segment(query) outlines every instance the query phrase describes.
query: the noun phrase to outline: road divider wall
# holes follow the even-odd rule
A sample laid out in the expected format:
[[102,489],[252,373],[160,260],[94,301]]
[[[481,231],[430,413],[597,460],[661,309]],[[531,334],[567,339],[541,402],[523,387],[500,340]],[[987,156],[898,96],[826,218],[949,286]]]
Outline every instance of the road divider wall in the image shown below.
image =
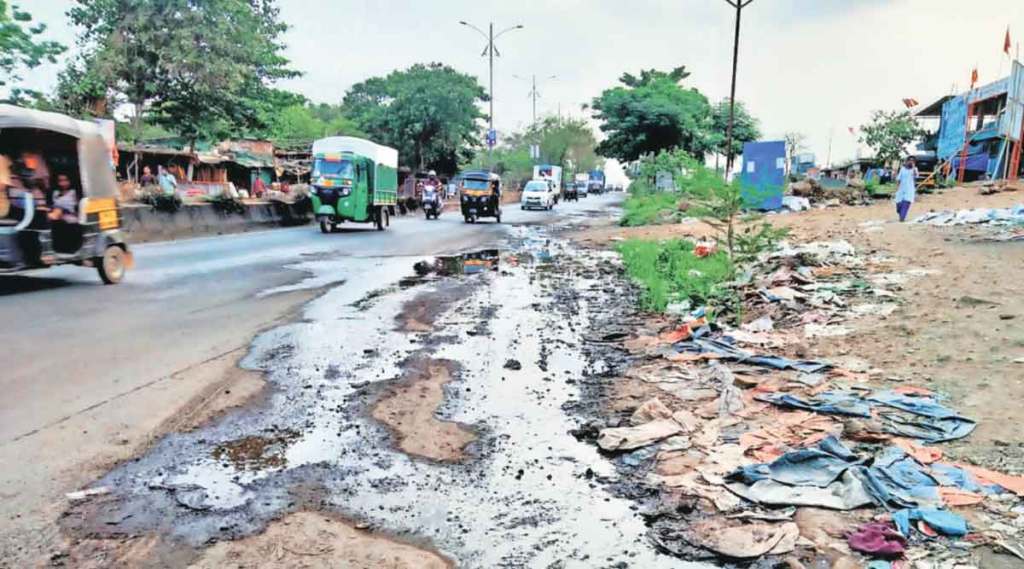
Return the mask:
[[210,204],[186,204],[174,212],[160,211],[149,205],[127,204],[122,206],[122,224],[130,242],[137,243],[239,233],[306,224],[312,219],[309,201],[301,201],[294,204],[274,201],[245,203],[244,212],[226,212]]

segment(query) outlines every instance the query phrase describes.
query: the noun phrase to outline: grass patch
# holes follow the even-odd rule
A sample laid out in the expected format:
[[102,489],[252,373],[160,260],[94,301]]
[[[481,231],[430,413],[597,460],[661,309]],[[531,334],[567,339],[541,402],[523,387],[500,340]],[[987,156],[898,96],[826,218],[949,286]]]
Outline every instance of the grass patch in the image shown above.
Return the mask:
[[665,214],[675,212],[681,196],[678,192],[646,191],[637,191],[628,197],[623,206],[623,214],[620,225],[629,227],[656,224],[664,218]]
[[695,305],[722,306],[730,302],[732,292],[720,285],[734,279],[735,273],[734,265],[725,252],[719,252],[703,258],[695,256],[693,242],[678,239],[665,241],[633,239],[621,243],[616,249],[622,255],[628,274],[644,288],[641,300],[642,307],[647,310],[662,312],[671,303],[689,300]]

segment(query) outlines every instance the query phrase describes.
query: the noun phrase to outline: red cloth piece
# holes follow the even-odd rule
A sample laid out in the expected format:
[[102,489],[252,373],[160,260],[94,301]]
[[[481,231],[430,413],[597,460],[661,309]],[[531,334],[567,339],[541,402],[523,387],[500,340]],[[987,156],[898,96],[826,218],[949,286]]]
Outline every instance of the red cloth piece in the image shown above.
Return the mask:
[[871,522],[862,526],[848,536],[848,543],[851,548],[856,551],[879,557],[897,557],[903,554],[906,548],[906,539],[889,523]]

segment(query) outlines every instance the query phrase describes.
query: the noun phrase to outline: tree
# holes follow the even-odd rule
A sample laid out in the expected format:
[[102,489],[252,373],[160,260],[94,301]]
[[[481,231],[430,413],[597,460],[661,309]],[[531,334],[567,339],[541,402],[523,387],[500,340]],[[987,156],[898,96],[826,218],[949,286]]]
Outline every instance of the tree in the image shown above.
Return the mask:
[[[761,135],[759,128],[759,121],[748,113],[743,102],[737,101],[735,107],[735,113],[733,126],[732,149],[732,155],[738,155],[742,153],[744,143],[757,140]],[[716,171],[717,169],[717,155],[729,156],[727,136],[730,111],[730,102],[728,97],[714,105],[711,115],[711,122],[709,139],[713,150],[716,154]]]
[[686,89],[677,84],[689,74],[681,67],[669,72],[643,70],[638,78],[626,72],[620,79],[624,86],[618,86],[604,91],[592,103],[596,118],[602,122],[600,128],[608,136],[597,148],[598,153],[626,162],[637,160],[640,156],[676,147],[695,157],[701,157],[710,147],[708,136],[708,122],[710,106],[705,96],[695,89]]
[[361,132],[357,129],[352,121],[343,115],[323,111],[324,107],[338,108],[322,104],[318,106],[299,103],[286,106],[275,106],[271,115],[264,119],[267,123],[267,128],[260,131],[256,136],[271,140],[276,146],[284,148],[308,148],[314,140],[329,136],[362,136]]
[[279,37],[288,27],[278,21],[278,10],[272,0],[79,0],[68,13],[72,23],[81,29],[79,47],[83,54],[81,75],[67,71],[70,93],[91,91],[73,82],[76,75],[102,78],[108,86],[110,98],[121,97],[133,107],[133,126],[140,127],[144,113],[150,113],[155,121],[173,130],[194,143],[200,139],[224,137],[267,126],[262,122],[267,115],[262,104],[275,95],[269,89],[274,81],[296,75],[288,66]]
[[875,153],[876,160],[884,164],[889,164],[902,158],[905,152],[906,146],[925,133],[914,118],[909,110],[899,111],[886,111],[878,110],[873,112],[871,122],[861,127],[861,134],[860,141],[868,145]]
[[477,121],[485,117],[476,105],[487,100],[484,90],[475,78],[440,63],[415,65],[405,70],[395,71],[384,77],[374,77],[353,86],[344,97],[343,108],[357,126],[377,142],[399,149],[401,164],[416,169],[429,168],[444,172],[454,172],[460,163],[470,161],[481,138],[480,127]]
[[66,49],[62,45],[54,41],[41,40],[40,36],[48,29],[44,22],[32,25],[32,16],[15,4],[9,4],[7,0],[0,0],[0,87],[5,87],[20,80],[19,69],[32,69],[46,61],[56,63],[56,57]]
[[788,175],[792,170],[796,155],[805,148],[806,135],[798,132],[788,132],[784,136],[787,158],[786,166]]

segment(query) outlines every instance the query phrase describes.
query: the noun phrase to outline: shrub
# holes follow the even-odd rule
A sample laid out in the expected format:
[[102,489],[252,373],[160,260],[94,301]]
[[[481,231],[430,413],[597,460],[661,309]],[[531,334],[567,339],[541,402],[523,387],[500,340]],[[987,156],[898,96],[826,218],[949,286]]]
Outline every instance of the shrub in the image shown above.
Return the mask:
[[139,202],[152,206],[154,210],[172,214],[180,210],[182,206],[182,200],[177,194],[165,194],[159,191],[143,193]]
[[661,312],[671,303],[687,300],[697,305],[729,307],[733,295],[732,291],[722,285],[735,277],[734,265],[726,252],[718,252],[705,257],[699,257],[694,254],[694,246],[692,242],[684,240],[657,241],[634,239],[619,244],[618,251],[622,256],[627,272],[642,288],[641,305],[648,310]]

